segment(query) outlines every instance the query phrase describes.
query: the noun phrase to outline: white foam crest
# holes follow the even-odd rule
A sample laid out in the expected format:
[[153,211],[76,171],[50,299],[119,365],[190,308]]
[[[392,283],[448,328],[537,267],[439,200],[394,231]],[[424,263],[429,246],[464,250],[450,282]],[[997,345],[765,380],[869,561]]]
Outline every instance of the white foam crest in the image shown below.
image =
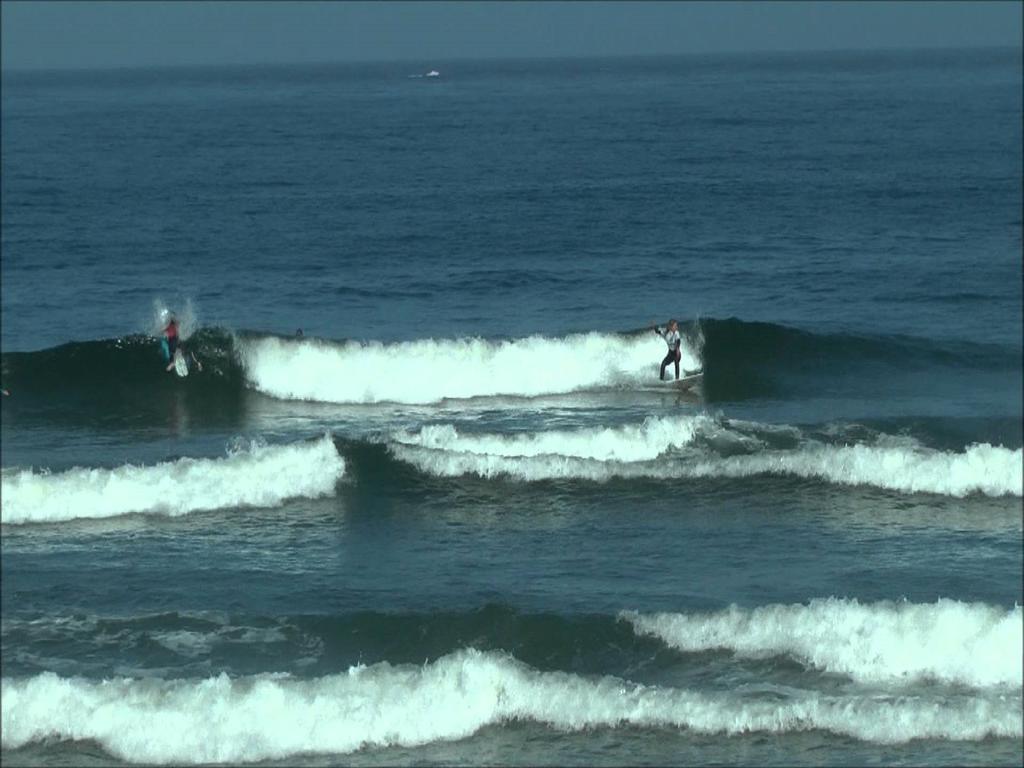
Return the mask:
[[467,737],[486,726],[528,719],[567,731],[599,727],[683,727],[704,733],[792,732],[821,729],[873,742],[896,743],[919,738],[978,740],[990,737],[1021,738],[1020,696],[956,694],[937,698],[888,696],[826,695],[810,691],[780,698],[736,693],[702,694],[686,690],[639,685],[613,677],[589,678],[563,672],[538,672],[503,654],[469,649],[454,653],[422,667],[378,665],[350,669],[347,673],[303,681],[286,675],[264,675],[233,680],[224,675],[203,680],[118,679],[96,682],[44,673],[31,678],[2,680],[2,747],[12,749],[43,740],[95,740],[115,756],[130,762],[191,764],[252,762],[305,754],[346,754],[365,747],[409,746]]
[[453,425],[428,425],[416,432],[402,431],[391,438],[399,444],[474,455],[491,455],[505,457],[523,457],[556,456],[607,461],[635,462],[655,459],[667,451],[690,443],[699,431],[712,428],[715,422],[708,416],[702,414],[676,417],[650,417],[637,425],[561,430],[512,434],[460,434]]
[[[763,473],[780,473],[820,479],[847,485],[867,485],[910,493],[926,492],[961,497],[974,493],[981,493],[990,496],[1024,496],[1024,452],[985,444],[973,444],[960,453],[934,451],[918,447],[854,445],[850,446],[810,446],[791,453],[772,453],[743,457],[731,457],[725,461],[724,474],[728,476],[741,476]],[[712,473],[719,473],[719,467],[709,467]]]
[[474,475],[487,479],[502,477],[531,482],[555,479],[581,479],[601,482],[618,477],[657,477],[656,468],[634,463],[604,462],[599,460],[551,455],[524,457],[508,457],[500,455],[464,453],[417,447],[396,443],[389,445],[389,449],[396,458],[412,465],[425,474],[443,477]]
[[1022,648],[1024,644],[1024,621],[1020,605],[1008,610],[990,605],[941,599],[931,605],[888,601],[864,604],[854,600],[830,598],[812,600],[806,605],[772,605],[749,609],[733,606],[721,612],[698,614],[663,613],[646,615],[625,611],[621,616],[640,633],[657,637],[673,648],[689,652],[726,648],[746,657],[788,655],[809,666],[844,675],[862,683],[908,683],[927,679],[976,687],[1003,686],[1022,688]]
[[687,445],[699,431],[711,436],[714,423],[708,416],[673,419],[648,420],[643,426],[520,435],[510,438],[496,435],[476,436],[459,435],[453,427],[438,426],[422,429],[418,437],[403,433],[395,435],[390,446],[393,455],[427,473],[442,476],[477,475],[486,478],[503,476],[520,480],[579,479],[603,481],[615,478],[734,478],[761,475],[788,475],[846,485],[865,485],[908,493],[923,492],[962,497],[976,492],[990,496],[1024,496],[1024,452],[985,444],[974,444],[958,454],[924,448],[911,439],[874,445],[861,444],[837,446],[808,441],[796,449],[774,451],[761,446],[753,453],[724,457],[705,449],[682,456],[662,456],[668,448]]
[[[477,338],[446,340],[425,339],[391,344],[376,342],[333,343],[319,340],[268,338],[238,341],[238,350],[247,379],[255,389],[278,398],[345,403],[389,402],[418,404],[486,396],[535,396],[567,393],[600,387],[638,384],[655,374],[665,346],[656,336],[626,336],[594,332],[557,338],[534,336],[507,341],[490,341]],[[700,367],[697,355],[683,344],[682,365],[686,368]]]
[[333,494],[336,481],[344,474],[345,465],[329,434],[318,440],[289,445],[269,446],[254,445],[219,459],[181,459],[149,466],[126,465],[113,469],[75,468],[59,473],[38,472],[31,470],[3,470],[0,502],[0,523],[54,522],[80,518],[102,518],[133,513],[154,513],[176,516],[196,511],[239,507],[272,507],[294,497],[315,498]]

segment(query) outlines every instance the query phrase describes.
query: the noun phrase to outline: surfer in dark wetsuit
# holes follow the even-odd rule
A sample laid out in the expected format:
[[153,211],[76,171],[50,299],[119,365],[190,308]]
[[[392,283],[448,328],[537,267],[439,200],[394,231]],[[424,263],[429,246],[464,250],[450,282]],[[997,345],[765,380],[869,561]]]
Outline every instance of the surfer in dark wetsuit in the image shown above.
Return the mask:
[[660,371],[660,379],[664,380],[665,367],[671,362],[674,363],[675,379],[679,380],[681,353],[681,337],[678,329],[678,325],[676,319],[670,319],[665,330],[661,330],[655,325],[653,330],[664,339],[668,346],[668,351],[661,364]]

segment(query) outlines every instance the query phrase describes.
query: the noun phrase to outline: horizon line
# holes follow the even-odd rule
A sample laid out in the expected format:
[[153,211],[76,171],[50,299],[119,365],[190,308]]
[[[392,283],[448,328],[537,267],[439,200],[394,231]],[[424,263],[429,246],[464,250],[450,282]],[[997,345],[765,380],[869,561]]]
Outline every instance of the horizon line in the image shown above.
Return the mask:
[[[464,56],[432,59],[433,64],[423,65],[432,67],[439,64],[452,64],[462,62],[506,62],[616,60],[684,58],[701,58],[785,55],[802,55],[896,53],[999,51],[1024,53],[1024,45],[967,45],[963,46],[899,46],[831,48],[778,48],[747,50],[725,49],[713,51],[685,52],[543,55],[515,56]],[[50,67],[24,66],[12,67],[0,65],[0,74],[36,74],[105,73],[162,70],[226,69],[233,68],[326,66],[395,65],[427,61],[420,56],[382,59],[330,59],[181,63],[151,63],[116,65]]]

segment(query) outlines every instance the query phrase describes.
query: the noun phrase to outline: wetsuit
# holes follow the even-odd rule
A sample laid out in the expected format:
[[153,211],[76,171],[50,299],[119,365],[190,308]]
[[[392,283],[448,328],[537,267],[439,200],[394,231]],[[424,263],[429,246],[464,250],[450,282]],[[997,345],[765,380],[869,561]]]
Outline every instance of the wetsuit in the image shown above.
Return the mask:
[[659,334],[666,342],[668,346],[668,352],[662,362],[660,369],[660,379],[664,381],[664,374],[666,366],[670,363],[674,363],[675,378],[679,380],[681,352],[681,338],[678,331],[662,330],[655,328],[655,332]]
[[172,320],[164,330],[164,338],[162,341],[163,350],[167,361],[170,362],[173,358],[178,345],[178,332],[177,323]]

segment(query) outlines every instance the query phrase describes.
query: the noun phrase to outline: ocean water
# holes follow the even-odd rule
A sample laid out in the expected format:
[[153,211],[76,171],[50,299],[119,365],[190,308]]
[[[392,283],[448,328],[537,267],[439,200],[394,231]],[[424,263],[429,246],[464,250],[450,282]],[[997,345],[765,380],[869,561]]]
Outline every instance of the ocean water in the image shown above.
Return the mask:
[[[526,61],[4,74],[2,94],[2,379],[1,612],[2,758],[4,765],[258,764],[739,765],[1019,765],[1022,760],[1022,51],[988,50],[571,61]],[[164,372],[156,338],[163,308],[174,310],[203,369],[183,379]],[[702,386],[689,392],[657,380],[665,345],[649,328],[674,316],[681,321],[684,369],[705,371]]]

